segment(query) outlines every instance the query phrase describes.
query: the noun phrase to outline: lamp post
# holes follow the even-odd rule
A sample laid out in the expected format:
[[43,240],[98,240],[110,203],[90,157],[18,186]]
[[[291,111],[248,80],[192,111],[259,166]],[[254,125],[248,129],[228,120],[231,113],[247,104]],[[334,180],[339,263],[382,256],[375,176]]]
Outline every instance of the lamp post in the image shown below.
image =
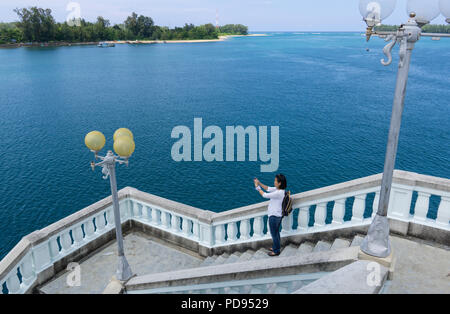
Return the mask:
[[[410,17],[406,24],[401,25],[396,32],[389,32],[386,41],[391,41],[384,47],[383,51],[388,60],[381,60],[382,65],[391,65],[392,59],[391,51],[395,45],[399,44],[399,53],[400,57],[389,132],[378,208],[377,212],[361,245],[361,251],[369,255],[381,258],[388,257],[391,253],[391,249],[389,237],[389,224],[387,216],[389,201],[398,143],[402,115],[412,51],[416,43],[422,35],[421,28],[439,15],[439,7],[438,0],[408,0],[407,11]],[[372,30],[375,26],[380,25],[382,20],[390,15],[395,8],[396,0],[360,0],[360,11],[368,27],[366,35],[368,41],[377,32]],[[443,13],[445,8],[450,7],[450,0],[441,0],[440,6]]]
[[105,137],[100,131],[93,131],[87,134],[85,138],[85,145],[95,154],[95,159],[99,158],[101,162],[96,163],[92,160],[91,165],[93,172],[96,166],[102,166],[103,179],[110,178],[110,182],[114,214],[114,218],[116,229],[116,237],[118,245],[118,255],[119,259],[116,274],[117,279],[121,281],[126,281],[131,278],[133,274],[124,253],[123,239],[120,215],[115,168],[116,163],[128,165],[128,159],[134,151],[135,145],[131,131],[122,127],[114,132],[114,143],[113,147],[117,155],[115,155],[110,149],[105,156],[99,156],[98,153],[105,145]]

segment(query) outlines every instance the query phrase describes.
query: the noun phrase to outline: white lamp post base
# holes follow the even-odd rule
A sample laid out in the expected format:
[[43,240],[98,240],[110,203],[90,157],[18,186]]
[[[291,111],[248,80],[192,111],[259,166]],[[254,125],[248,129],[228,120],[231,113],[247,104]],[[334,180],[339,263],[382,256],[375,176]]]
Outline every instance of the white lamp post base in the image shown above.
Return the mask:
[[361,251],[369,255],[377,257],[382,258],[388,257],[391,253],[391,249],[389,237],[389,224],[387,216],[381,216],[377,214],[374,218],[372,223],[369,227],[368,234],[364,239],[360,247]]
[[116,274],[119,281],[128,281],[133,275],[133,274],[129,265],[125,257],[126,256],[119,256],[119,259],[118,266]]

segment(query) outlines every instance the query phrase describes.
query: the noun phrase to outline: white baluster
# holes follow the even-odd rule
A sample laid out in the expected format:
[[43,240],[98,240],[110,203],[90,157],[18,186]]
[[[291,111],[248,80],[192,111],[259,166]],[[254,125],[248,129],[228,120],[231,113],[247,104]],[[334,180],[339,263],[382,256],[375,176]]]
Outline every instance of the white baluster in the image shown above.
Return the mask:
[[293,218],[293,213],[291,212],[292,213],[282,219],[282,229],[281,233],[282,235],[286,235],[292,232]]
[[315,221],[314,226],[316,227],[320,227],[325,226],[326,214],[326,207],[327,203],[321,203],[316,206],[315,214],[314,219],[315,217]]
[[166,212],[161,211],[161,226],[165,229],[169,229],[169,219],[168,215],[170,215]]
[[263,236],[263,216],[259,216],[254,218],[253,227],[254,230],[253,237],[258,238]]
[[220,244],[225,242],[225,225],[222,224],[220,225],[215,226],[215,234],[216,244]]
[[152,211],[151,207],[144,205],[143,204],[142,211],[143,219],[148,222],[151,222],[152,218]]
[[298,228],[300,231],[304,231],[308,229],[309,221],[309,207],[302,207],[299,209],[298,222]]
[[57,237],[54,237],[49,239],[49,244],[50,256],[52,261],[56,260],[59,256],[60,255],[60,251],[59,246],[57,242]]
[[9,294],[18,294],[20,291],[20,282],[17,274],[17,270],[15,269],[13,269],[10,274],[7,280],[6,279],[6,283],[8,290]]
[[362,222],[364,218],[365,204],[366,194],[362,194],[364,195],[356,195],[355,198],[353,205],[351,222]]
[[332,224],[337,225],[343,224],[344,223],[345,209],[345,205],[346,199],[344,198],[345,199],[340,199],[335,201],[332,214],[333,216]]
[[380,196],[380,192],[376,192],[374,199],[373,204],[372,218],[375,217],[376,214],[378,210]]
[[191,234],[191,229],[190,220],[184,217],[183,216],[182,223],[182,230],[184,235],[186,236],[190,236]]
[[120,220],[123,224],[124,221],[126,221],[129,215],[128,212],[128,206],[124,206],[122,203],[120,204],[119,205]]
[[436,222],[437,224],[448,228],[449,227],[450,219],[450,197],[442,196],[441,197],[441,201],[438,209]]
[[113,228],[115,225],[114,215],[113,212],[112,208],[111,208],[106,211],[107,226],[110,228]]
[[193,235],[194,239],[198,240],[200,237],[200,230],[199,223],[197,222],[193,222]]
[[76,226],[72,229],[72,232],[74,240],[74,244],[76,247],[80,247],[84,241],[83,237],[83,233],[81,224]]
[[429,201],[431,194],[422,192],[418,192],[418,196],[416,201],[414,215],[414,220],[423,221],[427,220],[427,215],[429,207]]
[[246,240],[250,238],[250,219],[245,219],[240,222],[240,240]]
[[171,216],[171,226],[172,232],[176,233],[180,232],[180,217],[179,217],[172,213]]
[[158,209],[154,208],[152,208],[152,224],[155,225],[159,225],[160,223],[160,211]]
[[28,287],[32,283],[35,278],[35,274],[33,262],[31,257],[31,253],[28,253],[25,257],[20,265],[20,270],[22,277],[22,281],[24,285]]
[[91,218],[84,222],[84,227],[86,238],[86,240],[88,240],[92,239],[95,235],[95,231],[93,221]]
[[96,233],[98,234],[102,234],[104,229],[105,229],[106,223],[104,215],[104,212],[101,212],[100,214],[95,217],[95,223],[97,228]]
[[270,235],[270,218],[268,215],[266,223],[266,230],[267,230],[266,234],[269,235]]
[[71,249],[72,241],[70,236],[69,231],[65,231],[65,232],[61,234],[60,239],[61,245],[64,252],[65,253],[66,253]]
[[229,242],[235,242],[237,238],[237,223],[235,222],[230,222],[228,223],[227,232],[228,237],[227,240]]
[[138,203],[138,202],[133,201],[135,202],[132,202],[133,217],[136,218],[141,218],[142,216],[141,211],[139,207],[140,207]]

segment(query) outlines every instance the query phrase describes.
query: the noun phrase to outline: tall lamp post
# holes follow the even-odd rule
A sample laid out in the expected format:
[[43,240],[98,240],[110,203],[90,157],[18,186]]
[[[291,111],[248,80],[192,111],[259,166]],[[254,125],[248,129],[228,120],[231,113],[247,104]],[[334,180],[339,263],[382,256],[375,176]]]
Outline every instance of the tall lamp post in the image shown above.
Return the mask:
[[389,237],[389,225],[387,216],[389,201],[398,143],[399,134],[403,110],[411,56],[416,42],[423,36],[432,36],[449,37],[450,34],[423,34],[420,28],[439,16],[440,10],[450,24],[450,0],[426,0],[409,0],[407,6],[407,12],[410,18],[406,23],[400,26],[396,32],[380,32],[374,31],[374,27],[381,24],[381,21],[391,15],[396,5],[396,0],[360,0],[359,8],[367,27],[366,37],[368,41],[372,35],[387,35],[386,41],[390,41],[383,50],[388,60],[380,60],[385,67],[393,62],[391,52],[396,43],[400,45],[399,53],[400,57],[394,98],[387,146],[378,209],[366,236],[361,245],[362,252],[375,257],[384,258],[391,254],[391,249]]
[[85,144],[94,154],[96,160],[100,159],[101,161],[97,163],[93,161],[91,163],[92,170],[94,171],[96,166],[102,166],[103,179],[110,178],[110,182],[114,214],[114,218],[116,229],[116,237],[118,245],[118,255],[119,259],[116,274],[117,279],[121,281],[126,281],[131,278],[133,274],[124,253],[123,239],[120,215],[115,168],[116,163],[128,165],[128,160],[134,151],[135,145],[132,132],[125,128],[120,128],[114,134],[114,143],[113,147],[117,155],[115,155],[110,149],[105,156],[99,156],[98,153],[105,145],[105,137],[100,131],[93,131],[87,134],[85,138]]

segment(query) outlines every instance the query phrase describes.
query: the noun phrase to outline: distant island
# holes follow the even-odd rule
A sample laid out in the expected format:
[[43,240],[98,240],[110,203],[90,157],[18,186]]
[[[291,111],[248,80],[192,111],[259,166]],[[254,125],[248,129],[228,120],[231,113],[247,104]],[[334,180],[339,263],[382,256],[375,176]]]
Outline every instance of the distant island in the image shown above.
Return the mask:
[[[426,24],[428,25],[423,26],[422,28],[422,32],[427,33],[450,33],[450,25]],[[374,28],[376,29],[374,30],[383,32],[384,31],[395,31],[400,27],[397,25],[381,25]]]
[[52,15],[52,10],[35,7],[13,10],[18,14],[19,22],[0,23],[0,45],[5,46],[16,46],[25,43],[43,43],[48,44],[93,43],[101,41],[180,41],[219,40],[226,35],[248,35],[248,27],[240,24],[232,24],[216,27],[212,24],[206,24],[198,26],[191,24],[186,24],[182,27],[171,28],[155,25],[151,17],[139,15],[134,12],[121,24],[111,25],[110,21],[99,15],[95,23],[89,22],[82,19],[61,23],[56,22]]

